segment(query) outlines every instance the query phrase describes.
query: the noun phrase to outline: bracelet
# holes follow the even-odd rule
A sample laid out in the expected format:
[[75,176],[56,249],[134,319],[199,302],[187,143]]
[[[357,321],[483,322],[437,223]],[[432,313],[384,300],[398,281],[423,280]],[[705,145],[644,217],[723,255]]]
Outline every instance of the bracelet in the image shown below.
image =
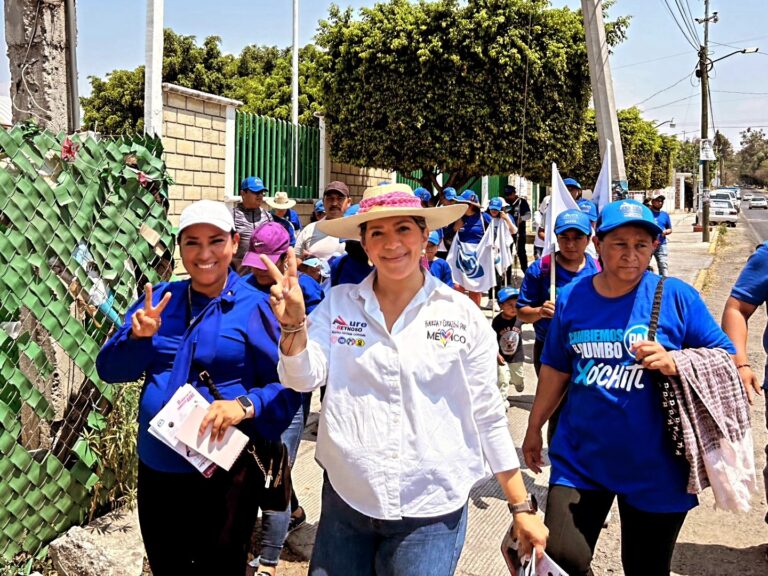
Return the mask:
[[745,363],[736,366],[737,370],[743,368],[748,367],[746,368],[751,368],[751,365],[747,363]]
[[287,324],[280,324],[282,334],[289,334],[296,333],[300,331],[305,328],[306,322],[306,317],[298,324],[293,325]]

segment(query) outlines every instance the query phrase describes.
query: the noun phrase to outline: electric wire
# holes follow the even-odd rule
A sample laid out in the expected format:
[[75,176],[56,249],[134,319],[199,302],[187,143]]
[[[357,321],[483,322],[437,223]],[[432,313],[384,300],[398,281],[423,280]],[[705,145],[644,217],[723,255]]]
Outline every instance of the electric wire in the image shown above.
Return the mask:
[[642,100],[632,106],[639,106],[644,103],[661,94],[675,87],[687,79],[688,79],[694,75],[693,72],[690,72],[672,84],[654,93]]
[[698,50],[700,48],[690,36],[689,37],[690,32],[687,32],[683,25],[679,21],[671,7],[668,0],[661,0],[664,5],[667,9],[674,22],[680,31],[686,41],[694,50]]

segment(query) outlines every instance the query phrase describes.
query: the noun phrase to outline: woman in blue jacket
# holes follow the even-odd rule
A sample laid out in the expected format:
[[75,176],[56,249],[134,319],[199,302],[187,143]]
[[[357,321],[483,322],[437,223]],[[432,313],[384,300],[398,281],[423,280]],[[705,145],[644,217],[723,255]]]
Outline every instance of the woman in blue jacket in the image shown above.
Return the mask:
[[[144,379],[139,408],[138,455],[138,506],[140,527],[153,575],[198,574],[243,575],[246,565],[248,546],[265,480],[252,457],[244,451],[228,472],[219,468],[207,479],[181,456],[149,433],[149,422],[183,384],[189,382],[212,404],[201,425],[201,433],[210,426],[212,437],[221,439],[229,426],[237,426],[253,440],[260,438],[278,440],[299,406],[299,395],[280,386],[276,371],[279,330],[265,296],[249,286],[229,268],[239,240],[230,211],[221,203],[203,199],[185,208],[180,217],[179,240],[181,258],[190,279],[146,287],[145,297],[128,310],[125,323],[108,341],[97,358],[98,373],[104,381],[114,383]],[[203,380],[201,372],[207,371],[218,392],[218,401]]]

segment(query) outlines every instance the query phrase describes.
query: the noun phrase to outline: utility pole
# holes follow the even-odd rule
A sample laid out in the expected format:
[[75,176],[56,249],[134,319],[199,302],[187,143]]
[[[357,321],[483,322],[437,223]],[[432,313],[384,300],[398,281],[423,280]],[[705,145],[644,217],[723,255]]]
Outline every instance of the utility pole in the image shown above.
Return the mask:
[[602,0],[581,0],[593,98],[601,159],[604,155],[609,141],[612,142],[611,153],[611,171],[613,178],[612,187],[615,193],[624,195],[627,191],[627,182],[624,158],[614,96],[612,78],[609,61],[609,55],[602,12]]
[[145,79],[144,102],[144,132],[158,137],[162,137],[162,112],[163,108],[162,97],[163,30],[163,24],[164,0],[147,0],[146,34],[145,45]]
[[74,133],[80,131],[80,109],[78,83],[77,52],[77,26],[75,0],[65,0],[66,40],[67,51],[66,54],[67,76],[67,111],[68,133]]
[[5,33],[11,78],[12,119],[14,123],[35,119],[41,128],[46,128],[54,132],[66,131],[68,114],[67,97],[67,48],[65,2],[46,2],[35,0],[4,0]]
[[[704,42],[699,51],[699,68],[701,79],[701,136],[702,142],[708,138],[709,124],[708,110],[709,106],[708,95],[709,90],[708,83],[708,31],[710,18],[709,15],[709,0],[705,0],[705,16],[703,21],[704,27]],[[709,161],[704,159],[702,163],[702,239],[705,243],[710,241],[709,219],[710,213],[710,194]]]

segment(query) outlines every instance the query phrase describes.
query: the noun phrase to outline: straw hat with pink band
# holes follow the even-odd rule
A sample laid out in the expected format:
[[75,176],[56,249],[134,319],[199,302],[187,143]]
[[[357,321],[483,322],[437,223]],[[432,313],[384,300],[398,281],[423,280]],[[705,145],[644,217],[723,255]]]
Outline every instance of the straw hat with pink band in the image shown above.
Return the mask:
[[360,240],[360,225],[369,221],[396,216],[413,216],[425,219],[428,229],[433,230],[449,225],[459,219],[467,210],[467,204],[461,204],[428,208],[423,208],[420,200],[413,192],[410,186],[398,183],[381,185],[367,188],[363,194],[358,213],[354,215],[331,220],[323,220],[317,223],[317,229],[331,236],[356,240]]

